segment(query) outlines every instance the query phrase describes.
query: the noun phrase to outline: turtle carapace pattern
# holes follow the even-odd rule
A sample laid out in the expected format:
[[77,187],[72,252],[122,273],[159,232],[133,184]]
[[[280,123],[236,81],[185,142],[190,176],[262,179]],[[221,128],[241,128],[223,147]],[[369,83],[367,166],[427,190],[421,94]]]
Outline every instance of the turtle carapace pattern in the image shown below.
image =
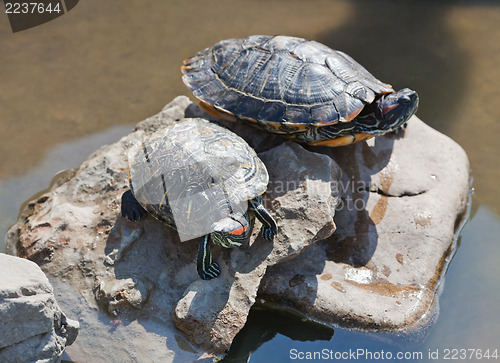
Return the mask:
[[184,61],[182,68],[184,82],[207,111],[220,117],[241,120],[273,133],[280,134],[297,141],[313,145],[342,146],[401,129],[418,108],[418,96],[416,92],[407,88],[396,91],[388,84],[381,82],[348,55],[317,42],[289,36],[275,36],[255,35],[244,39],[226,39]]
[[219,265],[212,258],[210,247],[211,243],[227,248],[240,246],[249,236],[252,217],[257,217],[262,224],[261,233],[266,240],[272,241],[277,232],[277,225],[273,218],[263,205],[261,195],[266,191],[269,178],[266,168],[253,149],[241,138],[227,129],[201,118],[184,120],[154,133],[134,146],[129,154],[130,188],[122,195],[121,210],[122,216],[132,221],[138,221],[148,213],[160,221],[177,230],[182,241],[201,235],[197,260],[197,270],[200,277],[206,280],[218,277],[220,273]]

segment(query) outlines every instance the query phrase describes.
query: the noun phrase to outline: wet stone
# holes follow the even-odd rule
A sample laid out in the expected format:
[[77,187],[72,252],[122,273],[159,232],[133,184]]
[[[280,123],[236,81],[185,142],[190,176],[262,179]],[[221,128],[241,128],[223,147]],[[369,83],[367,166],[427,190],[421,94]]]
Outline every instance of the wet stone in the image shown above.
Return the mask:
[[[340,185],[341,201],[335,214],[336,232],[327,239],[309,247],[297,257],[270,268],[262,282],[258,296],[268,301],[281,302],[321,321],[347,327],[413,334],[429,328],[438,311],[440,289],[443,283],[443,274],[456,248],[456,229],[465,212],[469,194],[469,166],[466,154],[455,142],[426,125],[414,116],[404,132],[380,137],[342,148],[319,150],[333,158],[343,170],[343,178]],[[299,275],[304,277],[300,284],[288,283]]]

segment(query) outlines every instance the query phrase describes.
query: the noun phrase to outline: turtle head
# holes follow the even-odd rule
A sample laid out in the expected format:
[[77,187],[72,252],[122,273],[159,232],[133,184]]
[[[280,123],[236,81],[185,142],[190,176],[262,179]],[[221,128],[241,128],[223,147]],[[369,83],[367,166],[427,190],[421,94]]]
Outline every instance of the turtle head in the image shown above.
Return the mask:
[[212,232],[211,236],[214,243],[222,247],[229,248],[240,246],[242,241],[246,239],[250,230],[249,221],[246,216],[240,213],[232,213],[232,214],[216,222],[212,226]]
[[408,119],[417,111],[419,99],[418,95],[415,91],[405,88],[396,92],[384,95],[377,101],[378,109],[380,113],[380,118],[384,122],[378,125],[378,126],[381,131],[389,132],[394,131],[404,126]]

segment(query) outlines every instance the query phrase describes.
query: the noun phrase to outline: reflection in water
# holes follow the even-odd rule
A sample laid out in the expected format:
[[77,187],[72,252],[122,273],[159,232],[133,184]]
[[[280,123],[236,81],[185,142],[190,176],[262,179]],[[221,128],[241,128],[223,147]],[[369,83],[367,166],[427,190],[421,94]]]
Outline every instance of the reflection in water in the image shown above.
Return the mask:
[[328,341],[332,339],[335,330],[328,327],[306,319],[292,312],[281,309],[261,306],[257,303],[251,310],[245,326],[238,334],[235,338],[232,347],[221,362],[243,363],[248,361],[250,354],[266,342],[271,340],[278,334],[284,335],[295,341],[312,341],[319,340]]
[[477,204],[477,200],[473,199],[472,217],[461,233],[460,247],[451,264],[447,273],[444,292],[440,299],[440,318],[425,343],[425,347],[434,348],[454,345],[462,347],[489,348],[497,348],[500,340],[500,327],[498,318],[500,317],[500,289],[500,265],[498,261],[500,254],[499,238],[500,234],[500,219],[489,208]]

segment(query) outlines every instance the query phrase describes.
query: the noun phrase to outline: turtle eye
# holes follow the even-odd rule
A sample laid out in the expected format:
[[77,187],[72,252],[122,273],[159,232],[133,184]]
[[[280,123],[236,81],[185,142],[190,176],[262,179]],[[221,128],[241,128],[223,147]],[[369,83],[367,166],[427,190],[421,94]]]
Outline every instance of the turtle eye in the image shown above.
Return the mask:
[[401,99],[401,103],[404,105],[410,104],[411,102],[411,98],[408,96],[403,96]]

